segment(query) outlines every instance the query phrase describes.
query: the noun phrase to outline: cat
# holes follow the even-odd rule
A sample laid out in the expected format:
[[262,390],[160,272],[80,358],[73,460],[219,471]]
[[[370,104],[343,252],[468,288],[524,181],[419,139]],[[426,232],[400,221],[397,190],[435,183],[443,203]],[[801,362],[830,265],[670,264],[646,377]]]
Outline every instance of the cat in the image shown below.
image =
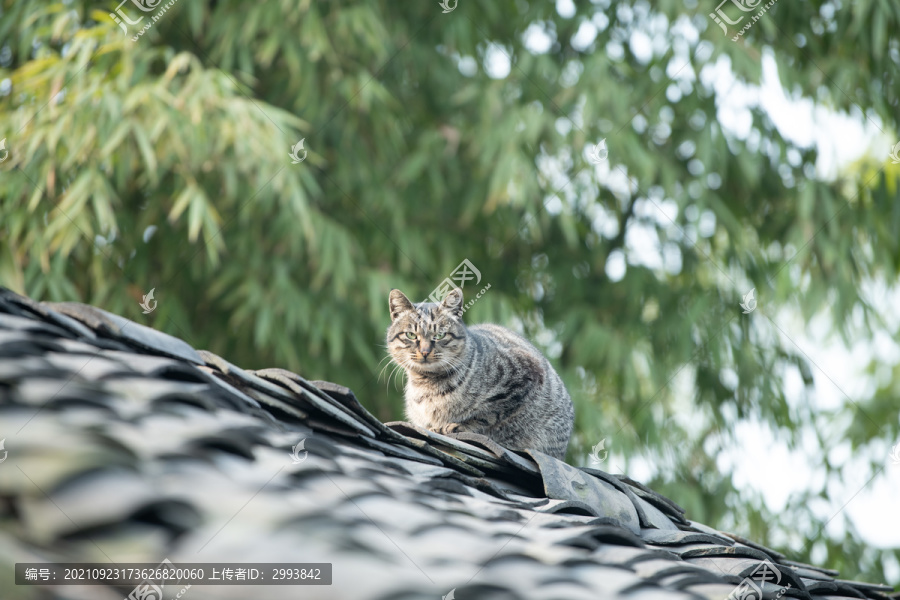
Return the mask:
[[455,288],[439,303],[425,302],[414,304],[399,290],[393,289],[389,296],[391,324],[387,332],[387,346],[391,359],[406,372],[405,402],[407,419],[413,424],[443,434],[466,432],[482,434],[511,449],[534,449],[564,461],[574,422],[574,408],[564,384],[547,359],[527,340],[506,328],[492,324],[467,326],[462,322],[463,302],[462,289]]

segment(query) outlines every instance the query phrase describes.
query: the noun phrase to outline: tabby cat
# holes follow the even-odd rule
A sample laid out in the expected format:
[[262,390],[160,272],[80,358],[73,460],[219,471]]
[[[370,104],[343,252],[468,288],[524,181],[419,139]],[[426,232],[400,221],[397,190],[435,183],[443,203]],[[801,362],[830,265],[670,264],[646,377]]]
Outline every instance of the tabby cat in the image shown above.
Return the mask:
[[564,459],[574,421],[573,405],[564,384],[547,359],[529,342],[512,331],[494,324],[467,326],[462,322],[463,293],[456,287],[438,304],[426,302],[414,304],[397,288],[390,292],[389,305],[392,322],[387,332],[387,347],[392,360],[403,368],[407,376],[405,399],[407,419],[414,424],[442,434],[461,432],[480,433],[507,447],[515,449],[535,449],[560,459]]

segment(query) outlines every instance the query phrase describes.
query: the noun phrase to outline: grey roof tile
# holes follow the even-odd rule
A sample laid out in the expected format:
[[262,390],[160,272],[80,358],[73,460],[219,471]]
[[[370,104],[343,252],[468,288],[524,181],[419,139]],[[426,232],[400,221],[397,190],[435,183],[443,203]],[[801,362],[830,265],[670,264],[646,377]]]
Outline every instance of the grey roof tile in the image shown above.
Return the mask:
[[439,459],[444,465],[454,467],[464,473],[477,477],[482,477],[486,474],[475,467],[469,465],[455,457],[433,446],[427,442],[420,439],[407,437],[406,443],[424,453]]
[[816,579],[800,578],[806,590],[811,593],[816,592],[820,593],[829,592],[838,592],[839,586],[833,581],[827,581]]
[[93,340],[97,337],[93,330],[78,321],[51,309],[44,303],[36,302],[30,298],[9,293],[2,293],[0,297],[0,313],[23,316],[30,318],[36,316],[41,317],[45,320],[60,326],[69,331],[69,333],[80,338]]
[[724,600],[734,591],[735,586],[731,584],[721,583],[701,583],[688,586],[687,590],[693,594],[707,600]]
[[766,547],[733,533],[726,532],[722,532],[723,535],[735,540],[740,544],[754,548],[779,561],[782,561],[785,557],[780,553],[772,549]]
[[[812,571],[828,577],[830,580],[840,575],[837,571],[809,565],[790,560],[786,558],[780,561],[783,564],[794,568],[802,573],[803,570]],[[808,576],[810,575],[804,574],[802,576]]]
[[645,542],[661,546],[684,546],[690,544],[708,544],[721,545],[723,539],[704,533],[679,530],[642,529],[641,536]]
[[392,444],[377,439],[365,437],[361,437],[358,442],[371,448],[379,451],[389,456],[397,457],[406,461],[414,461],[437,466],[443,466],[443,462],[428,455],[408,447],[404,445]]
[[[703,569],[697,569],[693,571],[687,571],[673,572],[662,576],[656,581],[660,586],[672,589],[676,589],[686,591],[691,591],[695,586],[712,583],[718,584],[721,583],[721,577]],[[723,595],[720,600],[724,599]]]
[[16,359],[25,356],[40,356],[49,351],[55,351],[63,349],[57,341],[42,337],[29,334],[22,334],[9,330],[0,330],[0,358],[9,359]]
[[708,571],[695,566],[688,563],[670,558],[655,557],[648,560],[643,560],[631,561],[625,565],[633,570],[642,578],[648,581],[658,582],[673,575],[702,573],[708,576]]
[[623,476],[615,475],[618,479],[632,487],[635,494],[653,505],[677,522],[688,524],[688,521],[684,517],[685,510],[671,500],[624,475]]
[[[349,389],[325,381],[311,382],[280,368],[248,372],[209,352],[190,349],[185,343],[92,307],[38,304],[0,288],[0,424],[21,433],[7,439],[8,460],[0,467],[0,496],[19,507],[11,528],[0,529],[0,554],[23,560],[104,560],[158,562],[164,555],[175,561],[323,561],[335,564],[335,585],[301,590],[307,599],[439,598],[455,588],[457,598],[587,599],[602,598],[722,600],[765,557],[772,557],[792,585],[785,596],[808,599],[883,597],[886,587],[830,579],[833,572],[791,562],[757,544],[686,520],[678,504],[629,479],[589,468],[577,469],[543,454],[513,452],[484,437],[468,434],[441,436],[400,423],[388,428],[367,412]],[[269,600],[296,598],[297,588],[196,586],[189,591],[191,600],[257,598]],[[49,590],[44,598],[121,598],[129,591],[98,588],[84,596],[83,589]],[[306,456],[295,463],[290,449],[303,439]],[[770,600],[785,589],[771,584],[764,586],[764,600]]]
[[69,352],[50,352],[43,355],[42,359],[46,361],[49,367],[58,371],[64,371],[73,372],[83,379],[98,380],[121,374],[131,374],[127,366],[105,353],[92,355],[76,354]]
[[632,488],[626,488],[625,492],[629,497],[638,514],[640,523],[642,528],[648,528],[654,531],[661,530],[675,532],[680,531],[673,521],[661,511],[651,504],[634,494]]
[[196,350],[182,340],[95,307],[77,303],[61,302],[59,303],[43,303],[47,308],[80,321],[99,334],[117,339],[138,348],[198,364],[203,362]]
[[[743,578],[751,576],[760,566],[766,558],[750,558],[742,556],[730,556],[723,554],[713,555],[694,558],[686,558],[685,561],[693,565],[704,568],[713,573],[719,574],[727,581],[738,584]],[[779,582],[784,585],[789,583],[799,590],[804,589],[800,578],[788,569],[780,570],[781,577]]]
[[49,334],[55,336],[70,337],[72,334],[64,329],[53,324],[17,315],[0,313],[0,328],[9,331]]
[[365,436],[375,437],[375,430],[362,422],[351,414],[341,405],[313,386],[307,385],[302,385],[295,380],[300,378],[293,374],[285,375],[286,371],[282,369],[267,369],[249,372],[268,381],[274,382],[290,391],[293,395],[292,400],[301,404],[301,407],[311,410],[316,410]]
[[588,563],[583,563],[579,565],[573,565],[568,567],[570,573],[574,578],[595,591],[599,597],[626,597],[637,591],[642,586],[647,585],[647,581],[643,579],[630,569],[611,566],[599,566]]
[[754,559],[758,561],[768,560],[772,561],[772,557],[755,548],[753,548],[739,544],[735,544],[731,546],[725,546],[694,544],[686,544],[679,547],[676,552],[684,559],[699,557],[710,557],[717,556],[732,557],[745,557]]
[[537,451],[526,451],[539,466],[544,483],[545,491],[548,497],[587,504],[590,514],[611,518],[620,526],[636,534],[640,534],[640,525],[637,510],[626,495],[608,483],[554,458]]
[[552,581],[547,581],[539,588],[535,590],[533,595],[529,597],[529,600],[596,600],[597,596],[595,592],[585,585],[580,583],[569,581]]
[[663,600],[675,598],[697,600],[694,596],[685,592],[675,592],[668,590],[653,588],[642,586],[628,591],[627,597],[631,600]]
[[510,450],[501,446],[492,440],[483,435],[464,432],[465,433],[456,434],[456,438],[487,450],[494,454],[497,458],[504,462],[511,467],[530,475],[540,475],[540,471],[534,461],[529,458],[523,457],[519,452]]
[[575,547],[583,548],[590,551],[594,550],[603,544],[612,544],[629,546],[642,547],[643,543],[641,539],[628,531],[618,526],[608,525],[595,525],[589,529],[581,532],[575,536],[571,536],[556,543],[560,543]]
[[434,448],[476,469],[485,474],[492,473],[504,473],[510,471],[510,463],[478,447],[455,438],[438,434],[405,422],[394,422],[387,424],[392,430],[403,435],[426,442]]

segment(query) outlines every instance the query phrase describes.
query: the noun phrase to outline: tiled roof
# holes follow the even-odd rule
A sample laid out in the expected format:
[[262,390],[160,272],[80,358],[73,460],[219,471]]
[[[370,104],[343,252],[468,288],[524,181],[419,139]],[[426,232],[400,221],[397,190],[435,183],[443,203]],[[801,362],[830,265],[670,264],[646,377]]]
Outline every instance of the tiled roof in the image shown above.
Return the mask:
[[[590,468],[577,468],[537,452],[512,452],[479,435],[463,434],[451,439],[402,423],[383,424],[367,412],[349,389],[333,383],[310,381],[282,369],[244,370],[209,352],[195,350],[185,342],[97,308],[73,303],[38,303],[0,288],[0,438],[5,438],[8,458],[0,467],[0,581],[4,599],[33,598],[34,589],[11,585],[10,563],[35,561],[148,562],[332,562],[334,585],[314,587],[193,586],[188,600],[255,598],[401,599],[453,597],[457,599],[723,599],[767,560],[779,570],[780,582],[762,584],[763,598],[885,598],[891,587],[842,580],[836,572],[793,562],[773,550],[689,520],[677,504],[630,479]],[[43,588],[41,598],[121,599],[128,589],[68,586]]]

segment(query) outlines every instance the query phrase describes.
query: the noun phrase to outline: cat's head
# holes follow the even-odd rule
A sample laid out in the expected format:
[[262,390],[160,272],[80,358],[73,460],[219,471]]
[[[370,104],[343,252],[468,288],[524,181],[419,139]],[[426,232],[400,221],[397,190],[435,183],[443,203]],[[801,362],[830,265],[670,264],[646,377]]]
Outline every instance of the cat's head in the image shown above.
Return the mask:
[[465,326],[462,321],[463,297],[461,289],[455,288],[449,292],[442,302],[438,304],[427,302],[413,304],[400,290],[394,289],[389,294],[389,307],[392,322],[387,332],[387,349],[394,361],[404,369],[423,374],[448,372],[461,365],[467,336]]

